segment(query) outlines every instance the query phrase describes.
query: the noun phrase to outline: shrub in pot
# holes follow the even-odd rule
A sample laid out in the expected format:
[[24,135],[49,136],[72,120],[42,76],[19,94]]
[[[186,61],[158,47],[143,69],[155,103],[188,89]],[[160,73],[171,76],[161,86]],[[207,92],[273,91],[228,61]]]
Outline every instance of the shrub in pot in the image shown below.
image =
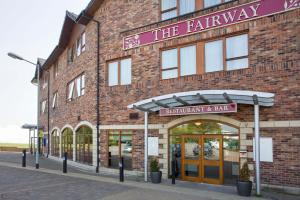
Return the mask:
[[154,160],[151,160],[150,167],[150,172],[151,170],[150,174],[152,183],[161,183],[162,172],[160,170],[158,162],[156,159],[152,159]]
[[252,182],[250,180],[250,172],[248,167],[248,163],[246,162],[245,162],[242,167],[240,171],[240,173],[239,178],[237,182],[237,190],[239,195],[242,196],[251,196],[252,186]]

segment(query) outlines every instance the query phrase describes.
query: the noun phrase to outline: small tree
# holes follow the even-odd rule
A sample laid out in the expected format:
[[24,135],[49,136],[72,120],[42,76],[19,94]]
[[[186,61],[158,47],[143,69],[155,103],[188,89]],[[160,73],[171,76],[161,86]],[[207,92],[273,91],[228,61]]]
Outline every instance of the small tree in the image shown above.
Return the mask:
[[152,159],[150,165],[151,172],[159,172],[160,168],[159,167],[158,161],[156,159]]
[[250,180],[250,172],[248,167],[248,163],[246,162],[245,162],[242,167],[240,171],[239,180],[245,182],[246,182]]

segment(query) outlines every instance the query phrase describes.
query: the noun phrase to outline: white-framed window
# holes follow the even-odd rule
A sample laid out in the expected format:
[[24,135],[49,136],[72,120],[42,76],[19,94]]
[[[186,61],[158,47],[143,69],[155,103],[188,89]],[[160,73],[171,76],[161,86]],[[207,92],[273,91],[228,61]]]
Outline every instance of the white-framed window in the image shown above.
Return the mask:
[[218,41],[214,41],[205,43],[205,72],[210,72],[219,71],[223,70],[223,40],[216,40]]
[[161,20],[165,20],[173,18],[179,15],[183,15],[188,13],[193,12],[196,10],[196,0],[161,0]]
[[48,77],[46,73],[44,75],[43,73],[42,82],[42,88],[45,89],[48,85]]
[[86,34],[84,31],[77,40],[76,45],[77,46],[76,49],[76,55],[79,56],[86,50]]
[[71,64],[74,60],[74,56],[75,52],[74,54],[75,49],[75,45],[73,46],[68,48],[67,53],[67,64]]
[[[197,53],[196,49],[196,45],[190,45],[188,46],[180,47],[172,49],[164,50],[162,52],[162,63],[161,61],[162,67],[161,66],[162,75],[162,79],[166,79],[175,78],[179,76],[183,76],[196,74],[196,67],[197,69],[196,61]],[[180,62],[178,62],[178,57],[180,58]]]
[[67,88],[67,100],[70,101],[71,101],[79,97],[84,95],[85,93],[85,76],[86,75],[82,74],[81,75],[77,77],[68,83]]
[[57,108],[58,104],[58,92],[55,92],[53,95],[52,103],[52,107],[53,109]]
[[41,109],[40,107],[41,114],[43,114],[47,112],[47,100],[43,100],[41,103]]
[[131,84],[132,70],[132,62],[131,58],[124,58],[126,59],[115,60],[117,61],[112,61],[108,63],[108,84],[109,86],[122,85],[127,85]]
[[58,62],[57,60],[54,64],[53,71],[53,78],[56,79],[58,75],[58,69],[59,71],[58,66]]

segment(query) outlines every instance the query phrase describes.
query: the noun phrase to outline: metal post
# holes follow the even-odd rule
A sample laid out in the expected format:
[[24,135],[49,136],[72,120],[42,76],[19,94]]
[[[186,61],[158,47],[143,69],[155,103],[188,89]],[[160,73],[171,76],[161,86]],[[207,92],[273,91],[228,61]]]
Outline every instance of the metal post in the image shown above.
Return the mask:
[[[39,97],[40,81],[40,65],[38,64],[36,65],[37,69],[37,140],[39,140],[39,103],[40,105],[39,101]],[[36,162],[35,160],[36,165],[36,169],[39,169],[39,146],[36,150]]]
[[35,131],[34,129],[33,142],[33,149],[34,155],[36,151],[35,144]]
[[64,154],[63,167],[63,173],[67,173],[67,158],[68,156],[66,151]]
[[120,174],[119,175],[120,177],[119,178],[120,182],[124,182],[124,159],[125,158],[121,157],[119,163],[119,170]]
[[256,104],[254,106],[254,118],[255,136],[255,162],[256,180],[256,194],[259,195],[260,195],[260,133],[259,128],[260,130],[259,123],[259,106],[260,105]]
[[172,162],[172,184],[175,184],[175,157],[173,157],[171,164]]
[[28,147],[29,150],[31,146],[31,129],[29,129],[29,141],[28,145],[29,149]]
[[148,112],[145,112],[144,115],[144,143],[145,148],[144,149],[144,179],[146,183],[148,179]]
[[24,149],[22,153],[22,167],[26,167],[26,149]]

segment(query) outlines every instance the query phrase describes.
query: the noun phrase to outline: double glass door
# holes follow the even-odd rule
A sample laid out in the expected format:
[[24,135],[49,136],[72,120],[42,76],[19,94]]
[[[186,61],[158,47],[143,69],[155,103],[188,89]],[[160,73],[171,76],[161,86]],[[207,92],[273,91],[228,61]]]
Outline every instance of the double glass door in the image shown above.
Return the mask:
[[215,184],[223,184],[223,150],[223,146],[222,135],[182,135],[181,146],[182,157],[181,170],[182,178],[183,180],[199,182],[203,182]]

